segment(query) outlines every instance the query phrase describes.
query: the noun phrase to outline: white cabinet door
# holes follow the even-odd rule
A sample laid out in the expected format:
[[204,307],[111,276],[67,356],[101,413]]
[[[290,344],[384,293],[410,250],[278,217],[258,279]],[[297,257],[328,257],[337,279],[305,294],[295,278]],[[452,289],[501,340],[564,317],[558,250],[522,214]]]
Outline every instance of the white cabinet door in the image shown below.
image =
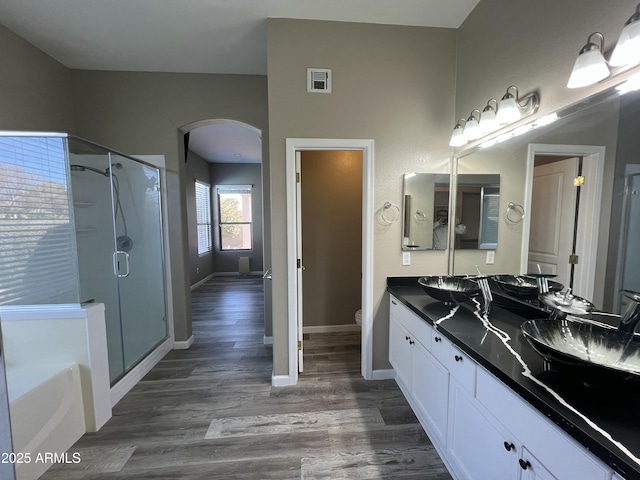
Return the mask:
[[389,360],[395,371],[396,377],[396,381],[400,382],[409,389],[411,382],[413,348],[409,342],[411,341],[411,336],[401,323],[393,316],[390,317],[389,344]]
[[452,378],[450,392],[450,409],[447,448],[448,458],[461,479],[476,480],[513,480],[518,478],[520,468],[518,464],[518,446],[516,440],[506,433],[498,430],[497,426],[493,420],[489,420],[476,406],[476,401],[468,396]]
[[549,471],[545,469],[543,465],[524,447],[518,460],[521,471],[520,480],[557,480]]
[[417,415],[426,419],[430,426],[430,432],[436,435],[443,445],[447,444],[446,439],[449,393],[449,374],[446,368],[431,355],[420,343],[416,343],[413,347],[414,360],[413,381],[411,392],[418,410]]

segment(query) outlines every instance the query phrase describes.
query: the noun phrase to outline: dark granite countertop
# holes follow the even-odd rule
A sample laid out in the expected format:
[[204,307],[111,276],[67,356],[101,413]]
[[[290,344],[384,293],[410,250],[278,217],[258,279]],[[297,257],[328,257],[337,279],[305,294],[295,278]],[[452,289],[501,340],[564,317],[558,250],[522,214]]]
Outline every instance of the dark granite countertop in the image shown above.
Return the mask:
[[[468,302],[462,304],[451,318],[440,322],[437,326],[439,331],[473,359],[617,472],[627,480],[640,479],[640,382],[588,383],[589,379],[585,375],[563,367],[552,369],[546,368],[543,358],[536,353],[521,334],[520,325],[528,318],[544,318],[543,312],[522,305],[515,311],[502,306],[496,300],[487,319],[490,324],[484,324],[476,304]],[[450,314],[452,308],[428,296],[417,282],[418,277],[388,277],[387,290],[408,308],[431,324]],[[524,367],[514,354],[518,354],[535,379],[541,382],[543,387],[523,374]],[[546,388],[553,391],[566,402],[567,406],[553,396]],[[510,339],[504,341],[496,332],[505,332]],[[586,421],[582,416],[586,417],[592,424]]]

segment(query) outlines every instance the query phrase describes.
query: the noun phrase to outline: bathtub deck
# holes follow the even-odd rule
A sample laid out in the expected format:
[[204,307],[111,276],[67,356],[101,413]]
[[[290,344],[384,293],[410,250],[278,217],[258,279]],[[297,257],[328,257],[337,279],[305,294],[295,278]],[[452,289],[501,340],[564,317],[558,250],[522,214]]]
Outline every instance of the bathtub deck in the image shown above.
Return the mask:
[[85,435],[70,451],[80,453],[82,460],[78,465],[55,465],[43,476],[43,480],[126,480],[162,479],[237,480],[349,478],[386,479],[393,478],[430,480],[451,479],[394,381],[364,381],[360,374],[359,334],[312,335],[306,338],[305,372],[294,387],[271,388],[272,350],[263,344],[263,308],[262,279],[254,277],[222,278],[212,280],[193,292],[193,307],[195,344],[188,350],[171,351],[114,409],[113,417],[99,432]]

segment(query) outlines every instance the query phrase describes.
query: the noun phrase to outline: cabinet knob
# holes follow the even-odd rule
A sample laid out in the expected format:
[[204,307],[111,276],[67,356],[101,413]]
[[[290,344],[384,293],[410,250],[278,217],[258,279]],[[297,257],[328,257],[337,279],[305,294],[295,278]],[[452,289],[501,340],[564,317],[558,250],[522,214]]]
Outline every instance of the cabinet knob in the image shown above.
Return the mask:
[[441,340],[441,338],[439,337],[434,337],[434,341],[436,342],[440,342]]
[[531,463],[527,460],[519,459],[519,462],[520,466],[523,470],[527,470],[527,468],[531,467]]
[[515,449],[515,445],[512,443],[505,441],[504,444],[504,446],[507,451],[512,451],[510,450]]
[[391,300],[391,303],[395,305],[397,305],[397,303],[393,300]]
[[410,340],[409,343],[411,345],[413,345],[415,342],[412,340]]
[[405,340],[410,340],[410,337],[409,336],[405,336]]
[[455,355],[454,357],[456,362],[461,362],[463,359],[464,358],[458,355]]

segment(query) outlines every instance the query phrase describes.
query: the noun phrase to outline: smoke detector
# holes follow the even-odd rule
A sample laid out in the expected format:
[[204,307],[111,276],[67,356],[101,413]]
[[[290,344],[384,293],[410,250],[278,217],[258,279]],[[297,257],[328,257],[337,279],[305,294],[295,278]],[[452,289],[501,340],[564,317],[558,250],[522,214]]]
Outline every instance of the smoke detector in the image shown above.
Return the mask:
[[316,93],[331,93],[332,89],[331,74],[331,69],[308,68],[307,71],[307,92]]

